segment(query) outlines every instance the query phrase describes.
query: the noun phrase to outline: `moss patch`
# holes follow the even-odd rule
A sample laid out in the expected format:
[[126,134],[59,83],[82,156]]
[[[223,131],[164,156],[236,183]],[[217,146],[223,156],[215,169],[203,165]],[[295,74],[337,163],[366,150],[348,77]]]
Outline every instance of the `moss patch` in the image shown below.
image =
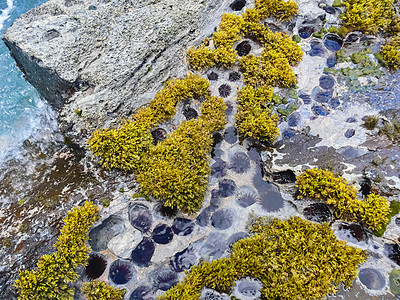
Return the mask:
[[346,287],[350,287],[357,274],[357,268],[366,258],[366,252],[357,248],[347,246],[345,241],[338,241],[333,232],[326,223],[321,225],[310,222],[297,217],[292,217],[284,222],[278,219],[258,218],[251,227],[252,237],[240,240],[233,245],[231,256],[210,262],[204,262],[197,266],[192,267],[184,279],[160,298],[161,300],[174,299],[199,299],[202,287],[206,287],[229,293],[233,286],[235,280],[248,276],[259,279],[263,283],[262,294],[264,299],[319,299],[336,292],[340,283],[344,283]]
[[356,199],[357,189],[353,186],[349,185],[344,178],[336,176],[331,172],[319,169],[309,169],[297,177],[297,186],[299,189],[299,194],[298,198],[308,197],[320,200],[324,200],[329,204],[333,205],[335,209],[335,217],[353,222],[359,222],[374,230],[380,230],[384,225],[388,223],[389,217],[389,205],[387,200],[379,195],[371,194],[365,199],[361,200]]

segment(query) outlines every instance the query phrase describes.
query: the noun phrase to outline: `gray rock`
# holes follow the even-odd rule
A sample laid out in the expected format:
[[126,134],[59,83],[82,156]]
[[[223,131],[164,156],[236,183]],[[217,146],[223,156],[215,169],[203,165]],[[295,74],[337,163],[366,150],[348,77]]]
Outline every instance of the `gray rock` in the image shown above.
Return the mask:
[[[202,39],[212,34],[214,29],[219,23],[221,15],[231,2],[224,0],[212,1],[206,3],[200,0],[190,0],[180,3],[172,0],[154,1],[143,0],[137,1],[121,0],[99,1],[94,8],[89,0],[52,0],[22,15],[4,34],[3,39],[26,78],[59,112],[59,124],[62,131],[70,134],[74,141],[85,144],[80,132],[92,131],[97,128],[114,126],[119,119],[131,115],[136,109],[150,101],[168,78],[184,76],[187,70],[185,56],[188,46],[198,46]],[[82,112],[76,114],[77,109]]]

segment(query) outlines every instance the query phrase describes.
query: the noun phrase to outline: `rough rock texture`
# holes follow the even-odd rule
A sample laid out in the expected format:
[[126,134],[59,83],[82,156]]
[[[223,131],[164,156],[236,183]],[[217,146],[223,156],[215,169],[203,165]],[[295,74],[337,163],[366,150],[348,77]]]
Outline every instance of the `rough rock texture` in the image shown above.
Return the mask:
[[3,40],[9,48],[19,67],[25,74],[27,80],[38,89],[39,93],[58,109],[60,129],[65,133],[70,133],[73,140],[83,142],[82,135],[97,128],[113,126],[121,118],[129,116],[139,107],[149,102],[162,85],[169,77],[183,76],[186,72],[185,53],[189,46],[198,45],[203,38],[212,34],[229,2],[222,0],[206,2],[199,0],[191,0],[179,2],[171,0],[156,1],[142,0],[138,1],[120,0],[103,1],[75,0],[51,0],[41,6],[23,15],[4,33]]

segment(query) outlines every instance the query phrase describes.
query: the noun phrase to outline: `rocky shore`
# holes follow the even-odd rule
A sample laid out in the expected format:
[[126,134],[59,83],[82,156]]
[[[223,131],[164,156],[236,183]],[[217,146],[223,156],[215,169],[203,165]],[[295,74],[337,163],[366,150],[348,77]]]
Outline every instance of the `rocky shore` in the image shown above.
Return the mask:
[[[284,218],[293,215],[317,222],[328,222],[339,238],[347,240],[350,245],[369,251],[369,259],[362,266],[351,291],[340,290],[338,297],[344,298],[395,299],[394,272],[400,263],[400,251],[397,245],[400,229],[399,215],[392,218],[383,237],[378,237],[358,224],[345,222],[334,217],[332,207],[310,200],[297,200],[296,176],[308,168],[319,167],[339,173],[358,189],[361,198],[372,192],[377,193],[392,201],[400,199],[400,151],[398,138],[386,129],[397,121],[400,104],[392,88],[398,76],[379,66],[372,53],[377,52],[384,39],[356,32],[342,36],[326,30],[341,23],[337,16],[345,9],[333,5],[333,1],[298,1],[299,15],[290,22],[265,21],[275,31],[282,31],[299,39],[298,43],[304,54],[303,60],[293,68],[299,82],[294,90],[274,88],[274,93],[284,100],[276,109],[281,113],[280,136],[275,144],[267,145],[248,139],[240,141],[235,126],[237,90],[245,86],[236,65],[231,71],[215,68],[197,73],[210,81],[211,95],[222,97],[228,105],[227,116],[228,123],[224,130],[214,136],[215,146],[210,163],[212,169],[204,204],[200,213],[187,215],[174,211],[165,211],[159,202],[147,200],[139,194],[133,174],[102,169],[87,148],[87,141],[95,129],[116,127],[139,108],[149,102],[170,77],[184,77],[188,71],[186,52],[189,47],[199,45],[203,39],[212,35],[224,12],[240,14],[255,3],[237,0],[229,1],[127,1],[51,0],[19,17],[4,34],[3,39],[26,78],[56,110],[61,133],[56,144],[42,148],[26,142],[25,150],[32,158],[32,164],[19,166],[14,161],[0,191],[0,195],[10,194],[10,201],[0,205],[1,244],[0,277],[0,298],[13,299],[15,295],[12,285],[21,267],[32,269],[40,255],[54,251],[52,247],[66,211],[86,200],[92,200],[101,207],[101,219],[90,233],[91,264],[105,264],[101,274],[94,275],[82,269],[82,280],[99,278],[128,290],[127,299],[141,289],[147,291],[149,298],[161,294],[183,277],[183,270],[203,259],[215,259],[228,255],[232,243],[247,236],[247,217],[255,215]],[[199,102],[179,104],[175,118],[158,126],[166,134],[172,132],[183,121],[198,116]],[[366,70],[350,57],[354,54],[373,62],[375,67]],[[203,290],[203,299],[228,299],[228,295],[222,295],[212,290]],[[259,55],[261,46],[256,41],[246,40],[246,51]],[[137,251],[148,251],[152,252],[145,264],[135,261]],[[120,279],[113,275],[120,268],[129,268],[130,276]],[[232,295],[241,299],[254,299],[236,287]],[[259,283],[243,280],[237,283],[251,286],[259,296]],[[366,117],[376,115],[375,128],[365,127]],[[143,215],[149,220],[148,229],[138,227],[137,222]],[[338,59],[344,48],[347,61]],[[78,300],[82,296],[78,291],[75,296]]]

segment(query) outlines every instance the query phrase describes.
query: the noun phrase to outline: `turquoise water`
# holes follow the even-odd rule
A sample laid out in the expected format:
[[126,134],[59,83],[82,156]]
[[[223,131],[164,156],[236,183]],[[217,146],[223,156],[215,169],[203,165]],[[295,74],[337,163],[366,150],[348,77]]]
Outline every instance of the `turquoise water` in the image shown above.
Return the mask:
[[[51,110],[45,102],[39,98],[37,91],[23,78],[23,75],[16,66],[14,61],[10,55],[8,49],[2,41],[0,41],[0,162],[7,157],[12,157],[16,153],[19,146],[27,139],[33,136],[44,126],[48,126],[51,122]],[[18,17],[30,9],[39,5],[45,2],[44,0],[0,0],[0,36],[2,36],[4,30],[11,26],[12,22]]]

